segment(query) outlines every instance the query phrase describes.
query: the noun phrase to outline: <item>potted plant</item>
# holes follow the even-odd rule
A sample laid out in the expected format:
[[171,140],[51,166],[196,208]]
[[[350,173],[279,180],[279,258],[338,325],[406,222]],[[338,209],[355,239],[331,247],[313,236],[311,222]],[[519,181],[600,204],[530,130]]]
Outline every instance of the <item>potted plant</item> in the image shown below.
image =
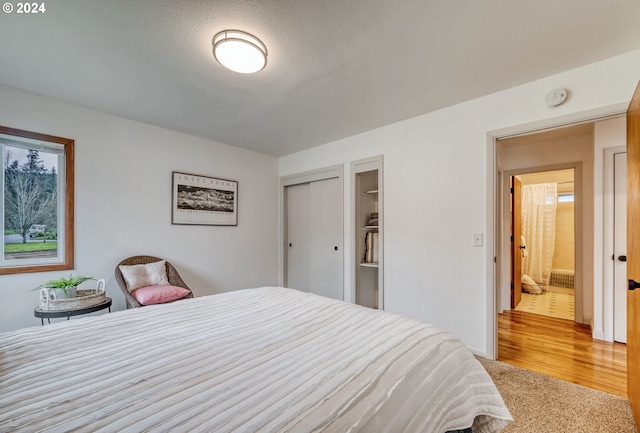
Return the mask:
[[48,281],[33,289],[34,290],[39,290],[45,288],[51,289],[51,291],[55,291],[53,294],[55,299],[59,299],[72,298],[76,296],[77,287],[82,283],[89,280],[94,280],[94,278],[80,275],[73,277],[71,274],[68,279],[63,277],[57,279]]

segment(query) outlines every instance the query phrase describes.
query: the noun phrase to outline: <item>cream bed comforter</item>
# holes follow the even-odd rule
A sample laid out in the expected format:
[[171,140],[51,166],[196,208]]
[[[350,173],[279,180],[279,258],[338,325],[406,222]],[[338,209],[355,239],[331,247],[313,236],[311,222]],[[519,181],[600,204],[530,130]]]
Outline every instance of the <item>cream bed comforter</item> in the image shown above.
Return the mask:
[[269,287],[237,291],[80,319],[0,334],[0,432],[302,432],[440,433],[472,426],[474,433],[496,432],[512,419],[488,374],[459,340],[442,330],[405,317],[289,289]]

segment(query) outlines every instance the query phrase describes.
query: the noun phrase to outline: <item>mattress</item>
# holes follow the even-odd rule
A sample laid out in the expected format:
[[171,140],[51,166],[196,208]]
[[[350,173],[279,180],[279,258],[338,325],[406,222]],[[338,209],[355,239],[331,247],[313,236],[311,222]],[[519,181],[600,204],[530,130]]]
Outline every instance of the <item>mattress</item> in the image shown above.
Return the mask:
[[457,338],[438,328],[401,316],[284,288],[266,287],[236,291],[113,313],[0,334],[0,431],[30,432],[356,432],[416,432],[437,433],[473,427],[473,433],[497,432],[512,419],[487,372]]

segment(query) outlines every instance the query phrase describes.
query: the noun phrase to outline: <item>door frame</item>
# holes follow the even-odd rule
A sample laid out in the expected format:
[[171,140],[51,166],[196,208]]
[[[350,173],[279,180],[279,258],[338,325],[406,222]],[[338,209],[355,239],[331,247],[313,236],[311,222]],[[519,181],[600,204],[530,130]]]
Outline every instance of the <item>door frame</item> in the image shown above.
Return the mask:
[[358,249],[356,245],[356,234],[360,228],[356,224],[356,204],[358,201],[356,198],[358,181],[356,179],[357,175],[369,171],[377,170],[379,223],[378,262],[378,300],[378,309],[384,310],[384,227],[384,157],[382,154],[350,162],[350,167],[351,179],[351,192],[350,225],[351,229],[350,250],[351,252],[349,262],[351,267],[350,286],[346,292],[349,297],[345,297],[346,301],[356,303],[357,299],[357,281],[358,273],[361,272],[360,263],[356,256]]
[[[286,246],[288,242],[287,237],[287,214],[286,187],[294,185],[336,178],[338,179],[341,194],[339,198],[341,219],[341,232],[344,246],[344,164],[340,164],[280,177],[279,182],[279,210],[279,236],[278,259],[279,263],[278,270],[278,284],[284,287],[286,283],[287,267],[287,261]],[[343,258],[341,262],[343,274],[343,293],[346,286],[344,279],[344,247],[342,251]]]
[[486,206],[486,229],[487,237],[485,262],[486,278],[486,357],[493,360],[497,359],[498,341],[498,333],[497,314],[499,307],[499,294],[498,289],[501,283],[501,272],[504,265],[499,258],[505,249],[501,245],[499,232],[501,213],[502,199],[501,195],[503,190],[500,186],[499,181],[503,183],[508,177],[502,170],[498,149],[498,140],[548,130],[562,128],[582,123],[596,122],[620,116],[625,115],[629,101],[569,115],[547,118],[542,120],[510,126],[505,128],[487,131],[486,136],[487,165],[486,170],[487,199]]
[[[510,201],[509,212],[509,217],[510,221],[509,225],[510,241],[509,245],[510,255],[510,270],[511,278],[509,286],[510,300],[509,304],[511,309],[515,309],[521,301],[522,297],[522,254],[523,249],[522,240],[522,181],[516,176],[509,176],[510,189],[509,194]],[[502,286],[502,290],[506,289]]]

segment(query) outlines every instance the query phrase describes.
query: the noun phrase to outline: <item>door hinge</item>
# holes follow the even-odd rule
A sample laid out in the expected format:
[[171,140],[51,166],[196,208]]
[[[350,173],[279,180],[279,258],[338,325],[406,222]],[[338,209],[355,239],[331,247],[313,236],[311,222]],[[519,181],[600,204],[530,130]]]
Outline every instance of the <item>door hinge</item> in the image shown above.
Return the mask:
[[510,189],[510,193],[513,194],[514,193],[514,189],[512,186]]
[[513,290],[514,290],[514,283],[511,283],[510,285],[510,289]]
[[512,234],[510,237],[510,241],[513,242],[514,242],[514,237]]
[[494,263],[497,263],[497,258],[498,257],[494,256]]

